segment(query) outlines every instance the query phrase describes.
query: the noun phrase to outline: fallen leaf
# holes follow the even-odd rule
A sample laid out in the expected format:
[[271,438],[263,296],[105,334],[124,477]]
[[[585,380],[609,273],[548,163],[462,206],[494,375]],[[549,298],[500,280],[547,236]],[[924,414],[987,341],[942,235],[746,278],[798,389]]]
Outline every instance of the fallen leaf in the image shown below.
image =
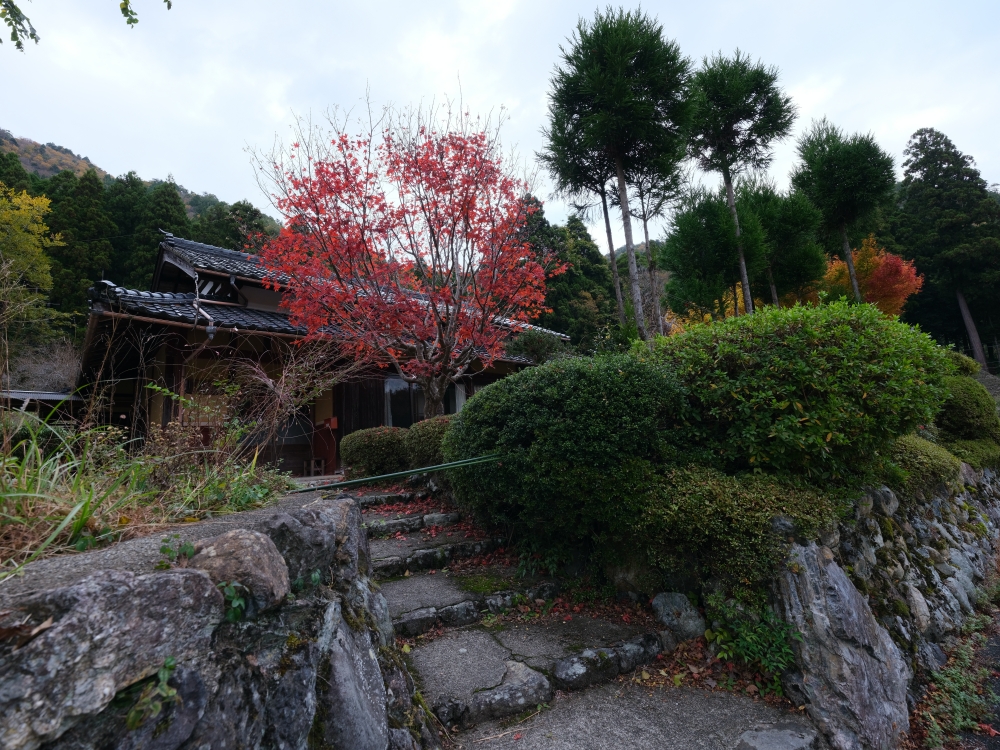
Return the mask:
[[42,632],[52,627],[54,621],[51,616],[42,623],[36,627],[30,632],[29,637],[33,637]]
[[517,733],[513,735],[513,740],[516,741],[520,740],[522,737],[522,733]]
[[984,733],[991,737],[1000,736],[1000,732],[999,732],[990,725],[985,723],[979,723],[978,726],[979,730]]
[[673,676],[673,681],[676,687],[679,687],[681,684],[683,679],[683,675],[679,673]]
[[707,685],[712,688],[713,688],[717,686],[717,682],[714,680],[710,678],[706,678],[703,683]]
[[650,675],[647,671],[642,671],[641,676],[643,680],[648,680],[650,679]]
[[754,685],[750,684],[752,685],[747,686],[746,691],[746,693],[752,695],[758,692],[758,688]]
[[411,652],[411,648],[408,644],[404,644],[402,648],[403,653],[407,654]]

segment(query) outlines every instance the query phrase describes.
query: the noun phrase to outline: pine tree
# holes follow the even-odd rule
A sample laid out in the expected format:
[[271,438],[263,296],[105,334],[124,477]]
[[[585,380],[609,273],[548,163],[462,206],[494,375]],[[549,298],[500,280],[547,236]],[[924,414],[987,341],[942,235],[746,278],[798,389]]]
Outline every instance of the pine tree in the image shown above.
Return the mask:
[[146,289],[150,287],[160,244],[163,239],[163,230],[181,237],[188,237],[190,233],[190,222],[187,216],[185,206],[174,182],[169,181],[157,184],[149,191],[144,203],[139,223],[135,232],[135,241],[131,256],[127,262],[123,283],[132,288]]
[[[1000,206],[976,167],[973,158],[959,151],[948,137],[935,129],[925,128],[913,134],[905,151],[904,178],[898,197],[898,207],[893,228],[896,241],[906,257],[915,261],[918,272],[924,275],[931,288],[930,298],[959,311],[974,357],[985,367],[986,359],[976,319],[986,317],[1000,298]],[[920,321],[928,311],[921,294],[906,318]]]
[[79,180],[71,172],[63,172],[47,181],[46,189],[53,206],[50,218],[50,228],[59,234],[63,245],[49,247],[47,251],[52,262],[52,287],[50,298],[53,307],[61,312],[85,313],[90,309],[86,291],[110,268],[112,249],[109,239],[118,233],[117,227],[105,210],[103,183],[94,170],[88,170]]
[[147,197],[147,187],[133,170],[126,174],[110,181],[105,190],[105,204],[106,210],[118,227],[117,236],[110,241],[113,247],[111,269],[107,277],[116,283],[125,284],[126,280],[125,272],[135,251],[137,243],[136,233],[140,225]]

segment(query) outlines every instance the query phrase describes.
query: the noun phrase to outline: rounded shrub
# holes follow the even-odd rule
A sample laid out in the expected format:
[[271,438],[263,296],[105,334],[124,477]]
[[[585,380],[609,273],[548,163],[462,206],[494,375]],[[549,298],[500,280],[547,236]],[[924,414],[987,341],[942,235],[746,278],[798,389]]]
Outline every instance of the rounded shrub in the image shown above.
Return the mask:
[[408,466],[404,444],[405,429],[385,426],[355,431],[345,436],[341,442],[341,455],[345,464],[349,467],[348,474],[349,478],[359,478],[397,472],[406,470]]
[[960,461],[945,448],[911,433],[896,440],[891,449],[890,456],[891,461],[904,472],[904,476],[891,484],[905,495],[924,490],[931,490],[943,483],[951,482],[957,478],[961,469]]
[[943,434],[943,440],[968,440],[987,439],[1000,442],[1000,418],[997,413],[997,404],[985,387],[977,381],[968,376],[948,376],[944,381],[948,395],[935,421]]
[[730,471],[769,468],[816,477],[844,476],[855,472],[892,444],[895,439],[932,420],[947,393],[940,382],[948,369],[946,352],[920,331],[881,314],[874,306],[839,302],[821,306],[767,307],[753,314],[695,327],[658,343],[658,358],[674,368],[689,397],[692,410],[697,416],[688,429],[690,442],[703,445]]
[[976,469],[991,468],[995,469],[1000,468],[1000,444],[992,440],[986,439],[958,439],[946,443],[949,450],[956,456]]
[[667,468],[645,508],[636,520],[633,548],[645,550],[648,564],[663,572],[721,585],[726,594],[748,602],[761,598],[778,563],[784,558],[789,534],[811,538],[838,518],[838,507],[833,497],[801,482],[790,481],[763,474],[727,475],[711,467],[692,466]]
[[444,463],[442,442],[451,422],[451,415],[443,415],[421,421],[414,424],[407,430],[403,442],[405,452],[407,457],[409,468],[416,469],[437,465]]
[[499,452],[500,461],[450,471],[449,475],[459,501],[486,524],[504,528],[534,551],[544,551],[550,561],[620,544],[643,506],[645,497],[655,485],[654,466],[673,461],[678,452],[674,440],[686,416],[686,398],[676,380],[662,364],[625,355],[612,355],[588,359],[557,360],[510,376],[479,391],[454,418],[444,442],[445,459],[451,461]]
[[969,377],[973,377],[978,374],[981,368],[980,364],[972,358],[948,348],[947,353],[948,359],[957,374]]

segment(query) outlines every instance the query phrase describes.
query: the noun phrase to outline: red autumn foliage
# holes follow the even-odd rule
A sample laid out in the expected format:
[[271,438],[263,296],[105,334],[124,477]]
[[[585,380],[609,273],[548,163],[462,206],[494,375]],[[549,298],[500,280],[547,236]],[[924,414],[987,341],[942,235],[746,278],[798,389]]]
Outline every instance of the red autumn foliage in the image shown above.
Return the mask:
[[[877,246],[874,234],[863,240],[861,249],[852,251],[859,287],[865,302],[872,303],[885,314],[891,316],[899,315],[908,298],[921,290],[925,278],[917,273],[914,264]],[[834,297],[844,296],[853,299],[846,262],[839,258],[830,262],[821,286]]]
[[423,117],[395,118],[379,134],[374,124],[361,136],[348,135],[345,124],[332,121],[333,137],[328,141],[312,130],[270,165],[276,203],[288,225],[261,253],[273,285],[283,287],[292,321],[307,328],[311,336],[333,335],[351,346],[356,356],[369,357],[424,389],[427,417],[440,412],[447,386],[477,359],[487,364],[502,354],[504,341],[511,330],[545,312],[545,276],[558,272],[549,253],[526,242],[525,224],[534,208],[526,199],[528,185],[514,176],[513,166],[502,156],[496,130],[485,129],[467,114],[446,119],[440,129]]

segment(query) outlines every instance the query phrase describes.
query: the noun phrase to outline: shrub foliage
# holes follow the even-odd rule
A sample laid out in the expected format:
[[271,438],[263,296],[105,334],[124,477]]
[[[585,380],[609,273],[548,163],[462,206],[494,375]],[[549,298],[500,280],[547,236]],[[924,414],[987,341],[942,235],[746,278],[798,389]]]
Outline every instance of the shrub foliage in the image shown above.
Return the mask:
[[341,453],[344,462],[349,468],[348,476],[359,478],[403,471],[408,467],[404,443],[405,429],[385,426],[355,431],[344,437],[341,443]]
[[932,420],[946,394],[940,382],[948,368],[944,353],[928,336],[898,321],[886,318],[874,306],[837,303],[821,306],[798,306],[788,309],[769,307],[753,314],[693,328],[661,342],[657,351],[663,361],[674,367],[691,400],[693,416],[690,427],[691,442],[706,446],[725,469],[771,468],[819,477],[848,475],[891,444],[894,439]]
[[442,442],[450,424],[451,416],[443,415],[415,423],[407,431],[402,441],[410,469],[415,469],[438,465],[444,463]]
[[644,498],[656,484],[651,481],[656,464],[673,460],[673,442],[686,409],[684,396],[672,375],[661,364],[624,355],[560,360],[518,373],[482,389],[456,417],[444,441],[447,461],[499,452],[501,461],[451,471],[451,481],[461,502],[484,523],[505,528],[530,546],[566,557],[576,552],[621,542],[644,506]]
[[891,461],[904,472],[904,476],[891,484],[905,495],[919,491],[932,490],[942,483],[946,483],[957,479],[960,469],[960,461],[945,448],[915,435],[907,435],[898,439],[891,448],[890,455]]
[[997,413],[997,404],[983,385],[969,376],[949,376],[943,380],[949,393],[936,420],[945,440],[975,440],[984,438],[1000,442],[1000,418]]

